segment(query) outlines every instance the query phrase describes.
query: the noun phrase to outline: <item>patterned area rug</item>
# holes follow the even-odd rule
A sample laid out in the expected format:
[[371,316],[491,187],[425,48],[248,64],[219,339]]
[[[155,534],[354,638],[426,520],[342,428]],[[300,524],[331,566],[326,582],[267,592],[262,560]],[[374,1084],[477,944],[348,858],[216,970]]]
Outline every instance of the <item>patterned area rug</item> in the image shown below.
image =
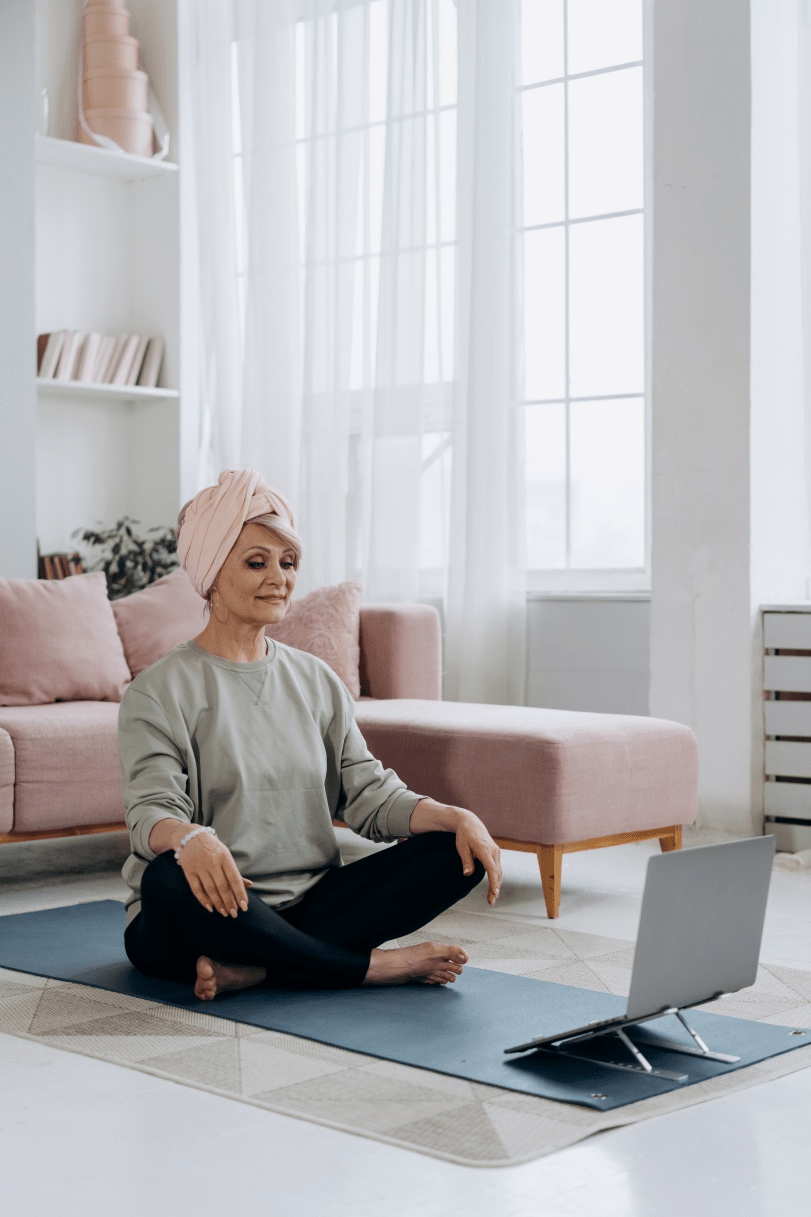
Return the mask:
[[[603,1129],[628,1124],[705,1101],[811,1065],[811,1046],[701,1084],[605,1113],[520,1094],[366,1056],[284,1034],[261,1030],[210,1014],[186,1011],[97,989],[0,969],[0,1031],[132,1068],[281,1113],[467,1165],[513,1165],[540,1157]],[[627,941],[546,927],[498,915],[451,911],[399,945],[438,938],[464,944],[473,966],[616,994],[627,994],[634,947]],[[764,964],[755,987],[706,1006],[716,1013],[811,1029],[811,973]]]

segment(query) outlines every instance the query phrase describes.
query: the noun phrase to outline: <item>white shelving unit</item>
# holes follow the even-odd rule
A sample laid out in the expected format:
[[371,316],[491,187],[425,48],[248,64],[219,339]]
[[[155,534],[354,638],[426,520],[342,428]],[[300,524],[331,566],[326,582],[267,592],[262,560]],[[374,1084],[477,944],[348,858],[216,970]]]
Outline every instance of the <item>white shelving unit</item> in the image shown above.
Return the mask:
[[[164,338],[165,352],[159,385],[153,389],[37,379],[37,533],[43,553],[70,547],[72,531],[129,515],[148,526],[173,524],[179,504],[180,454],[180,273],[179,166],[171,160],[158,161],[76,143],[75,59],[83,0],[37,0],[37,95],[47,89],[50,113],[48,134],[33,137],[36,172],[36,333],[65,329],[108,334],[137,333]],[[175,0],[129,0],[133,33],[140,41],[152,80],[173,135],[177,132],[177,9]]]
[[179,390],[166,388],[150,388],[138,386],[127,386],[37,378],[37,388],[39,393],[49,397],[65,396],[75,398],[105,400],[112,402],[153,401],[175,400],[179,398]]
[[177,174],[179,168],[174,162],[153,160],[59,138],[37,135],[35,139],[36,162],[130,182],[148,178]]

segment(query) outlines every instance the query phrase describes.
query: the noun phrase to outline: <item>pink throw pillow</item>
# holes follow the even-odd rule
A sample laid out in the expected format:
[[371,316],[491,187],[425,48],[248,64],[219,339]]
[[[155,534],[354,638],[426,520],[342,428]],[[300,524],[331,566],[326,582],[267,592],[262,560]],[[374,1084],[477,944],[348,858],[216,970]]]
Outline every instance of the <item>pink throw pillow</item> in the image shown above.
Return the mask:
[[324,660],[344,682],[355,701],[360,697],[359,665],[360,661],[360,616],[361,586],[355,582],[347,582],[337,585],[317,589],[292,604],[285,619],[280,625],[265,628],[268,636],[294,648],[303,650]]
[[0,705],[23,706],[75,700],[120,701],[131,678],[107,593],[104,573],[98,572],[56,580],[0,580]]
[[142,590],[112,602],[112,609],[128,665],[133,678],[164,656],[175,646],[200,634],[208,619],[204,601],[198,594],[184,571],[179,568]]

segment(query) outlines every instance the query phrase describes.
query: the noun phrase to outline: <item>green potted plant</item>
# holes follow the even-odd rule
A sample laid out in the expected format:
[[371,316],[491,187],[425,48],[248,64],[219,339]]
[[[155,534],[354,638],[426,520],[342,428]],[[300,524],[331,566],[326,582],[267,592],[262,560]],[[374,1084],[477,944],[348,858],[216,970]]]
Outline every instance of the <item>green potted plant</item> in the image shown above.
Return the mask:
[[173,529],[165,526],[151,527],[142,535],[136,528],[140,522],[124,515],[110,528],[75,530],[72,536],[98,552],[98,557],[86,569],[105,572],[109,599],[116,600],[144,588],[179,566],[176,550],[176,537]]

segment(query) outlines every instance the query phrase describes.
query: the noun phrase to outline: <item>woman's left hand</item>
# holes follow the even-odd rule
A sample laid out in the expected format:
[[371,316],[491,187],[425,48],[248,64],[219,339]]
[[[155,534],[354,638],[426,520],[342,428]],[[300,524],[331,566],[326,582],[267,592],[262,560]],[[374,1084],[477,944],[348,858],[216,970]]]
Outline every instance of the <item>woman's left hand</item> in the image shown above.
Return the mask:
[[502,879],[502,873],[499,848],[478,816],[463,808],[441,804],[430,798],[424,796],[416,805],[411,815],[410,828],[413,833],[436,831],[453,831],[456,837],[456,846],[466,875],[472,874],[475,860],[481,861],[487,874],[489,886],[487,899],[492,908],[498,898]]
[[474,813],[459,809],[459,819],[456,831],[456,847],[462,861],[465,875],[472,874],[475,860],[479,860],[486,870],[489,886],[487,900],[490,907],[494,906],[499,895],[502,878],[500,850],[482,822]]

